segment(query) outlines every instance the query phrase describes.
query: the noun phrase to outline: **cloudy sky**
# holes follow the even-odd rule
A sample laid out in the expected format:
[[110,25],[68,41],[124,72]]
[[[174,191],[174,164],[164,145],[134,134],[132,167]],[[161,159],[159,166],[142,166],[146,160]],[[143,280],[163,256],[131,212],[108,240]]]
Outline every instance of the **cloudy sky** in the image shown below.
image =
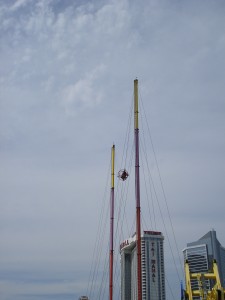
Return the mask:
[[[0,201],[0,300],[76,299],[86,291],[102,198],[110,155],[111,144],[115,142],[119,155],[122,151],[133,86],[133,80],[138,76],[142,98],[149,124],[180,253],[187,243],[198,239],[213,227],[219,240],[225,247],[225,200],[225,137],[225,0],[144,0],[140,1],[126,0],[94,0],[0,0],[0,158],[1,162]],[[172,276],[171,261],[167,258],[168,272],[175,295],[179,298],[179,282]]]

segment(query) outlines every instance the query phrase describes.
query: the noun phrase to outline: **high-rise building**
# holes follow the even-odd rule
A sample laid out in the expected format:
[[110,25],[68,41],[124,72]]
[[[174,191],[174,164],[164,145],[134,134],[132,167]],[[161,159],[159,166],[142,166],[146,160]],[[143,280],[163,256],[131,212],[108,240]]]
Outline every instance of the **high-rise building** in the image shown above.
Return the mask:
[[[163,242],[164,238],[161,232],[153,231],[144,231],[141,237],[141,251],[142,273],[142,300],[165,300],[165,283],[164,260],[164,253]],[[136,238],[136,233],[132,237],[126,240],[120,245],[121,261],[121,300],[137,300],[137,261]]]
[[[213,259],[217,261],[218,268],[220,276],[221,283],[224,288],[225,286],[225,248],[221,246],[221,245],[217,239],[215,230],[211,230],[198,240],[194,242],[188,243],[186,248],[183,251],[185,261],[188,260],[190,271],[192,273],[206,273],[212,270]],[[198,289],[198,283],[196,279],[191,280],[192,289],[194,290]],[[212,288],[213,282],[206,280],[205,284],[207,289]]]

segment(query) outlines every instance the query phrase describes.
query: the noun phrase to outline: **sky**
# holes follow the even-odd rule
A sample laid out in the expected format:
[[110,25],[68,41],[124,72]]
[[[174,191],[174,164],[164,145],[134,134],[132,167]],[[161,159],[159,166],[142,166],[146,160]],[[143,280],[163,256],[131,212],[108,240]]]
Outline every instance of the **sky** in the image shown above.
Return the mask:
[[[97,230],[99,214],[112,143],[116,144],[118,162],[122,152],[134,80],[137,76],[145,109],[151,129],[151,133],[179,250],[181,254],[187,243],[198,239],[214,227],[218,240],[225,247],[225,200],[225,138],[225,2],[221,0],[148,0],[136,1],[128,0],[96,1],[68,0],[0,0],[0,229],[0,300],[76,299],[86,291]],[[166,262],[174,293],[179,298],[179,284],[173,276],[169,255]]]

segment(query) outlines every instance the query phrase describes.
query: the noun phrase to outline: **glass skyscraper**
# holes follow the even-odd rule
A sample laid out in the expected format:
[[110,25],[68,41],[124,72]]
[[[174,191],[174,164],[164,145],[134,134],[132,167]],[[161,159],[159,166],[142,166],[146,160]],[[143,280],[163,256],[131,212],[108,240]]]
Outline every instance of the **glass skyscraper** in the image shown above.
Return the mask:
[[[161,232],[153,231],[144,231],[141,237],[141,244],[142,248],[141,252],[142,268],[142,300],[165,300],[165,282],[164,259],[164,253],[163,242],[164,238]],[[136,234],[134,236],[126,240],[122,243],[120,247],[121,259],[121,300],[137,300],[137,264],[136,241]]]
[[[215,230],[211,230],[198,240],[194,242],[188,243],[186,248],[183,251],[185,262],[187,259],[189,263],[190,273],[206,273],[212,270],[213,259],[217,261],[218,268],[220,276],[220,280],[223,287],[225,287],[225,248],[221,246],[221,245],[217,239]],[[192,279],[191,282],[192,289],[194,290],[198,289],[198,284],[196,279]],[[207,289],[212,288],[213,282],[206,280],[205,284]]]

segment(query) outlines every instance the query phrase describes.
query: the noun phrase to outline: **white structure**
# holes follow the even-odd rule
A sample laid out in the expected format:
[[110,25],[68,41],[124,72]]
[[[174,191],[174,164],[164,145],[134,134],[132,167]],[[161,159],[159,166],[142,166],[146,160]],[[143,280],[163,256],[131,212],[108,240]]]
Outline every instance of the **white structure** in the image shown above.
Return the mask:
[[[153,231],[144,231],[141,238],[142,242],[142,257],[141,255],[142,263],[142,300],[165,300],[165,282],[164,261],[164,257],[163,242],[164,238],[161,232]],[[137,300],[137,264],[136,241],[136,233],[134,236],[126,240],[122,243],[120,247],[121,257],[121,300]]]

